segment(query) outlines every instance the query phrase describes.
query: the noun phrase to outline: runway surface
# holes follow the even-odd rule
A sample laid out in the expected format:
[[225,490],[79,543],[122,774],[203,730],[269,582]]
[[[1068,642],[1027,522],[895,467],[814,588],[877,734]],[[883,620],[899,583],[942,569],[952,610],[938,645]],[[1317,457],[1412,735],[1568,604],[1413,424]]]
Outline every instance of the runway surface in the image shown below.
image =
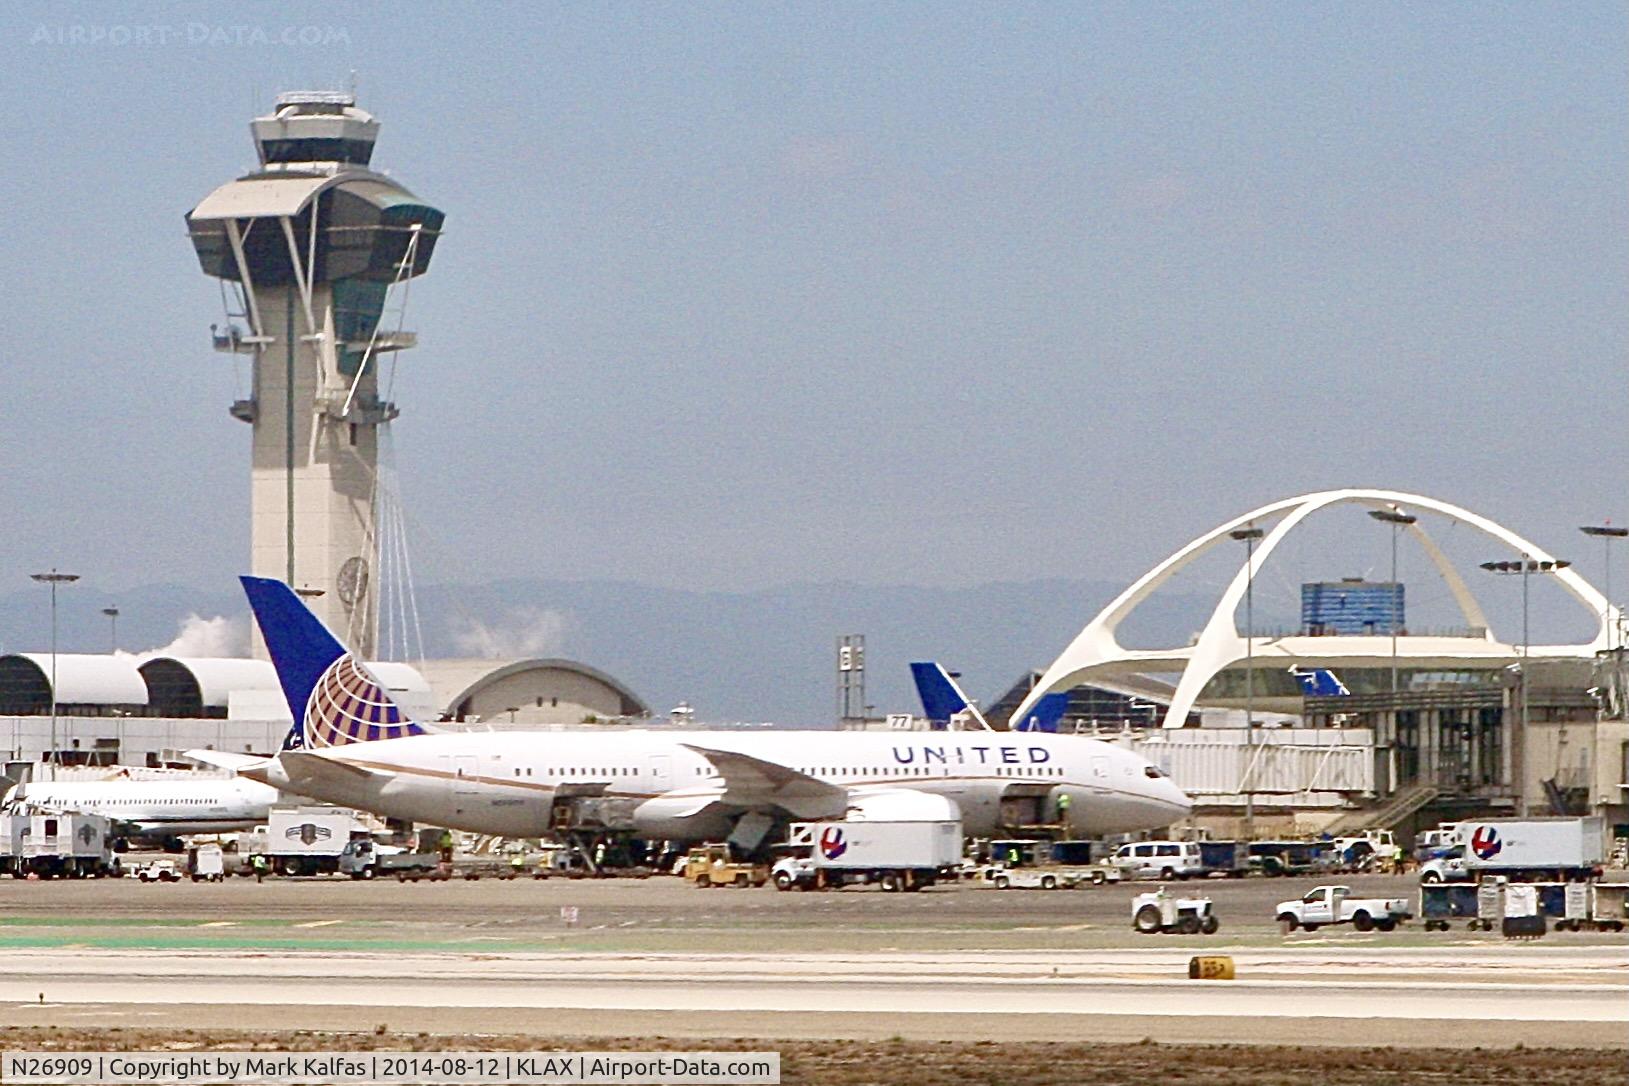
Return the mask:
[[[1081,1040],[1356,1045],[1629,1047],[1629,936],[1557,932],[1536,943],[1511,943],[1490,932],[1424,932],[1417,923],[1389,933],[1327,929],[1282,936],[1273,922],[1274,902],[1303,894],[1310,880],[1264,879],[1185,884],[1180,892],[1212,896],[1223,925],[1218,936],[1140,936],[1129,931],[1130,899],[1149,884],[1046,893],[945,886],[914,894],[698,890],[671,879],[469,882],[407,885],[325,880],[232,880],[220,885],[141,885],[129,880],[35,883],[0,880],[0,1025],[192,1029],[371,1029],[544,1036],[966,1040]],[[1229,954],[1239,976],[1232,982],[1189,981],[1186,964],[1196,954]],[[1412,880],[1367,876],[1347,880],[1364,896],[1414,897]]]
[[[407,1029],[431,1017],[439,1030],[536,1029],[541,1022],[552,1032],[640,1033],[662,1018],[765,1036],[805,1036],[813,1014],[821,1034],[933,1037],[1079,1037],[1109,1030],[1166,1040],[1225,1038],[1256,1043],[1307,1039],[1307,1023],[1322,1043],[1463,1044],[1511,1043],[1513,1028],[1553,1044],[1629,1047],[1629,947],[1429,949],[1232,950],[1240,979],[1226,983],[1187,980],[1188,950],[1134,950],[1057,953],[633,955],[266,954],[136,950],[12,950],[0,954],[0,1015],[6,1024],[157,1024],[153,1018],[200,1027],[221,1024],[219,1016],[187,1009],[235,1004],[234,1025],[258,1018],[286,1029],[308,1021],[326,1028],[376,1022]],[[1368,1020],[1355,1033],[1349,1020]]]

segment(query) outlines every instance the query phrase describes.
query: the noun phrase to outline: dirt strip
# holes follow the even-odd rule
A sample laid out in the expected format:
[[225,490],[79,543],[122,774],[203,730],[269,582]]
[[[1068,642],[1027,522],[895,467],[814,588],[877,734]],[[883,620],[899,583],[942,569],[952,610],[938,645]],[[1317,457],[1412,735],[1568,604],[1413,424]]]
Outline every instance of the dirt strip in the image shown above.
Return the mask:
[[0,1042],[8,1050],[150,1050],[260,1049],[276,1051],[367,1050],[571,1050],[780,1051],[784,1083],[817,1086],[975,1086],[1074,1086],[1088,1078],[1097,1086],[1143,1086],[1148,1083],[1202,1083],[1206,1086],[1299,1086],[1313,1080],[1324,1086],[1405,1086],[1451,1082],[1458,1086],[1506,1086],[1517,1081],[1560,1081],[1572,1086],[1620,1086],[1629,1079],[1629,1051],[1511,1047],[1462,1049],[1171,1044],[1148,1041],[1121,1044],[880,1041],[761,1040],[734,1038],[623,1038],[434,1033],[275,1031],[49,1027],[0,1029]]

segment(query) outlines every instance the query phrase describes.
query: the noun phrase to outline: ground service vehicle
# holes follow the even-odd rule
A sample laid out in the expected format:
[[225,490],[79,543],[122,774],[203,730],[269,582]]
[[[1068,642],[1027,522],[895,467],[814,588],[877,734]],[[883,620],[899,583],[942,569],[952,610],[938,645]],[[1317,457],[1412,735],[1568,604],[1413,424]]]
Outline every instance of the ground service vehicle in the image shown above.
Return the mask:
[[1122,881],[1124,877],[1122,869],[1112,864],[1105,863],[1076,866],[1072,865],[1048,865],[1009,867],[1004,864],[988,865],[980,868],[976,877],[998,889],[1067,889],[1086,886],[1098,886]]
[[[780,858],[770,869],[770,877],[777,890],[784,891],[797,890],[807,890],[816,888],[817,873],[812,860],[808,856]],[[835,885],[828,880],[827,886]]]
[[854,884],[878,883],[885,892],[914,891],[943,879],[953,879],[962,854],[962,823],[952,820],[927,821],[844,821],[795,823],[790,827],[788,846],[807,853],[777,863],[774,876],[778,888],[823,888]]
[[225,867],[223,850],[219,844],[204,844],[191,847],[188,854],[188,871],[192,881],[222,881],[225,876]]
[[1136,895],[1131,904],[1134,929],[1140,933],[1214,934],[1219,928],[1219,922],[1212,909],[1210,898],[1184,898],[1175,896],[1169,890],[1161,889]]
[[[1531,888],[1536,896],[1536,914],[1555,921],[1555,931],[1588,930],[1622,931],[1629,922],[1629,884],[1590,883],[1574,881],[1563,883],[1539,883],[1519,884]],[[1426,930],[1449,930],[1453,921],[1464,919],[1471,930],[1490,930],[1505,917],[1510,884],[1500,876],[1491,876],[1476,884],[1461,882],[1425,883],[1420,886],[1420,912]]]
[[411,852],[400,846],[377,844],[370,838],[363,837],[347,841],[337,860],[337,871],[358,880],[368,880],[383,875],[394,875],[435,870],[440,862],[439,854],[432,852]]
[[1425,883],[1420,886],[1419,914],[1422,919],[1425,930],[1449,930],[1452,921],[1460,919],[1468,920],[1473,928],[1477,926],[1478,910],[1477,886],[1466,883]]
[[1390,931],[1413,915],[1406,899],[1354,898],[1349,887],[1329,885],[1316,887],[1299,899],[1279,903],[1274,912],[1285,934],[1301,926],[1310,932],[1327,925],[1350,923],[1359,931],[1379,930]]
[[1329,871],[1337,864],[1333,843],[1329,841],[1292,841],[1255,841],[1247,845],[1250,869],[1272,877],[1312,874]]
[[1199,843],[1190,841],[1153,841],[1123,845],[1117,849],[1112,861],[1129,878],[1157,878],[1167,881],[1201,876],[1206,872]]
[[1072,888],[1079,882],[1079,877],[1073,873],[1041,867],[1021,867],[1011,868],[997,863],[985,869],[983,879],[998,889],[1036,889],[1049,890],[1063,888]]
[[304,876],[335,872],[338,868],[339,857],[352,838],[368,836],[368,830],[352,809],[321,806],[274,807],[269,815],[264,849],[273,871],[286,876]]
[[118,873],[111,848],[110,820],[100,816],[72,813],[56,814],[17,813],[0,815],[0,868],[19,878],[34,876],[44,878],[83,878]]
[[997,888],[1050,889],[1100,885],[1123,880],[1123,870],[1111,861],[1094,862],[1095,842],[1081,840],[1053,841],[1016,839],[987,841],[976,852],[988,857],[987,861],[960,864],[961,874]]
[[1248,873],[1249,867],[1248,849],[1243,842],[1211,840],[1198,842],[1202,867],[1204,876],[1241,877]]
[[1334,838],[1331,843],[1334,854],[1339,864],[1350,869],[1364,869],[1377,862],[1388,863],[1393,858],[1396,844],[1392,831],[1383,829],[1371,829],[1360,834]]
[[1487,875],[1501,875],[1516,881],[1582,881],[1599,876],[1604,860],[1604,821],[1598,816],[1575,818],[1541,818],[1464,821],[1455,828],[1453,843],[1447,855],[1421,865],[1421,882],[1472,881]]
[[683,876],[698,887],[730,886],[743,887],[764,885],[769,876],[767,867],[760,863],[734,860],[730,845],[718,843],[695,847],[687,854]]
[[1421,832],[1414,837],[1413,858],[1417,863],[1422,864],[1441,858],[1453,848],[1455,824],[1443,823],[1435,829]]
[[1566,890],[1568,896],[1563,916],[1555,925],[1558,930],[1604,930],[1621,933],[1629,922],[1629,884],[1615,883],[1575,883],[1567,883]]
[[166,859],[157,859],[139,868],[135,874],[139,881],[146,882],[172,882],[180,880],[181,875],[174,860]]

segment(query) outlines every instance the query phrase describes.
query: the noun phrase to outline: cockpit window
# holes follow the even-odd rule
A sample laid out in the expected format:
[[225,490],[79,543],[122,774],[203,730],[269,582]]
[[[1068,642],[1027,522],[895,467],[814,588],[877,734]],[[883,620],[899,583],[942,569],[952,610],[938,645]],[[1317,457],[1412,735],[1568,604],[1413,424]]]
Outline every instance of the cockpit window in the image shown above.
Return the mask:
[[1167,775],[1157,767],[1152,765],[1147,765],[1144,769],[1145,776],[1156,779]]

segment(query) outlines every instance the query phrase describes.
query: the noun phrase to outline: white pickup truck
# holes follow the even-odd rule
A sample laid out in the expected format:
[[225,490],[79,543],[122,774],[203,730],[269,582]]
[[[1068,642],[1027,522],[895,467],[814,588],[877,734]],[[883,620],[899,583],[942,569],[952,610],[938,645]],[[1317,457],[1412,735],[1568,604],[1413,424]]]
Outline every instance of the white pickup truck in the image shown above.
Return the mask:
[[1282,931],[1288,933],[1300,926],[1311,932],[1323,926],[1350,922],[1357,930],[1366,932],[1375,929],[1391,931],[1401,922],[1413,918],[1407,899],[1353,898],[1349,886],[1319,886],[1305,894],[1302,899],[1278,903],[1275,912]]

